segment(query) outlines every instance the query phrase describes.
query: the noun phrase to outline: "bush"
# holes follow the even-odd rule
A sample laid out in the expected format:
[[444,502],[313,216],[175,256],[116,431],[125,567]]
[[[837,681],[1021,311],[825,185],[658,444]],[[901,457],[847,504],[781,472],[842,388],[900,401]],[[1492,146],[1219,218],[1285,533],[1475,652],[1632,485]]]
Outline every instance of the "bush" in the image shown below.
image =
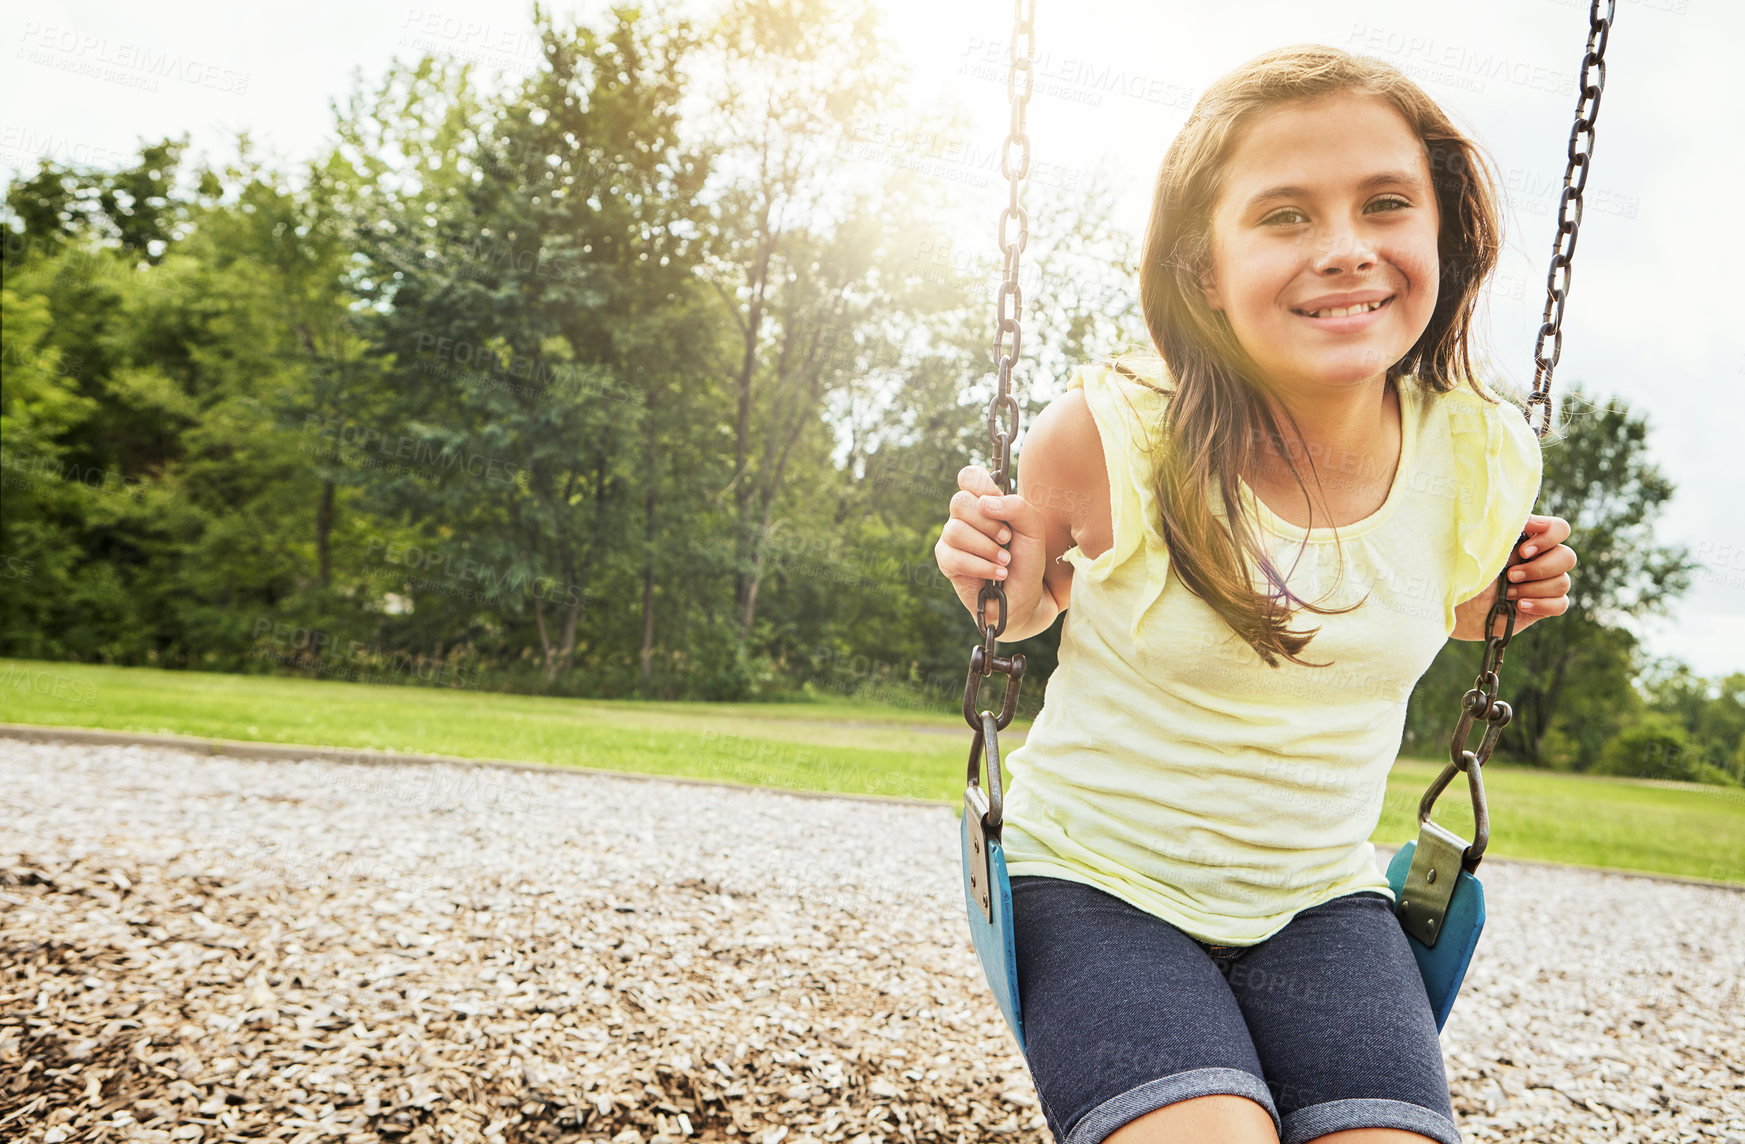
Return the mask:
[[1727,782],[1725,774],[1701,759],[1700,751],[1692,742],[1684,727],[1662,713],[1650,711],[1638,722],[1612,737],[1605,745],[1593,773],[1680,781]]
[[1694,781],[1707,784],[1722,786],[1737,787],[1742,785],[1735,776],[1719,767],[1707,762],[1697,761],[1694,768]]

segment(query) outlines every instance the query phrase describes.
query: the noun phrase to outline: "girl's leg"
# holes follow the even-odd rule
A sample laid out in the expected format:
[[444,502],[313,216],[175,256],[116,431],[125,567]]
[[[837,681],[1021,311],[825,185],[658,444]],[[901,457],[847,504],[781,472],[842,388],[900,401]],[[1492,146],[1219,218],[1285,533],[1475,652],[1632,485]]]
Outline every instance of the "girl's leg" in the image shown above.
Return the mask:
[[[1245,951],[1229,968],[1228,981],[1243,1014],[1282,1118],[1281,1144],[1423,1144],[1462,1144],[1451,1104],[1440,1042],[1422,979],[1404,933],[1385,894],[1366,891],[1341,897],[1302,911],[1271,938]],[[1354,1130],[1392,1129],[1391,1135]]]
[[[1019,995],[1030,1069],[1051,1131],[1059,1144],[1102,1144],[1130,1125],[1134,1131],[1117,1144],[1149,1144],[1156,1141],[1218,1140],[1236,1144],[1274,1144],[1279,1119],[1235,997],[1211,958],[1192,938],[1165,922],[1096,887],[1054,877],[1020,876],[1011,878]],[[1156,1135],[1151,1128],[1207,1117],[1217,1130],[1212,1135]],[[1142,1129],[1138,1126],[1161,1109],[1165,1114]]]

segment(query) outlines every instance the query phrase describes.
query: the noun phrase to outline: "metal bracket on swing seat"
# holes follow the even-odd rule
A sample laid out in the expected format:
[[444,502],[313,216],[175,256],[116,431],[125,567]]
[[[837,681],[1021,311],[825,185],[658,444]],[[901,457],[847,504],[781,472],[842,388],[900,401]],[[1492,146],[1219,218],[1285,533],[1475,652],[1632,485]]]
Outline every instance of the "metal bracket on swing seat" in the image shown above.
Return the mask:
[[[1489,823],[1479,758],[1471,751],[1463,749],[1459,763],[1448,763],[1421,799],[1419,815],[1420,830],[1395,912],[1406,932],[1430,948],[1434,948],[1443,930],[1449,906],[1463,870],[1470,873],[1476,868],[1488,843]],[[1435,799],[1461,769],[1467,773],[1475,817],[1475,841],[1470,845],[1462,838],[1431,820],[1430,815]],[[1498,703],[1503,709],[1501,722],[1507,722],[1507,705]]]
[[[1003,820],[1002,776],[997,731],[1006,727],[1015,715],[1020,683],[1027,663],[1024,656],[995,657],[986,645],[977,645],[972,651],[963,700],[963,715],[974,731],[968,759],[964,809],[967,846],[964,859],[970,897],[990,925],[993,920],[993,870],[988,845],[989,836],[998,841]],[[981,682],[986,675],[996,672],[1008,676],[1000,714],[978,707]],[[980,785],[984,761],[988,776],[988,789]],[[1004,626],[1004,599],[1001,595],[1001,615],[1000,628]]]
[[[966,867],[971,897],[988,923],[993,921],[992,887],[993,879],[987,841],[990,831],[997,837],[1002,819],[1002,794],[996,718],[991,711],[981,713],[981,727],[973,737],[968,766],[968,782],[964,796],[964,809],[968,848]],[[992,800],[980,784],[980,772],[985,750]]]
[[967,870],[973,899],[986,921],[992,922],[991,879],[984,826],[989,803],[986,795],[979,786],[972,785],[966,788],[964,812],[968,823],[969,857]]
[[1433,948],[1437,942],[1457,880],[1466,846],[1465,840],[1433,822],[1423,822],[1396,912],[1404,929],[1426,946]]

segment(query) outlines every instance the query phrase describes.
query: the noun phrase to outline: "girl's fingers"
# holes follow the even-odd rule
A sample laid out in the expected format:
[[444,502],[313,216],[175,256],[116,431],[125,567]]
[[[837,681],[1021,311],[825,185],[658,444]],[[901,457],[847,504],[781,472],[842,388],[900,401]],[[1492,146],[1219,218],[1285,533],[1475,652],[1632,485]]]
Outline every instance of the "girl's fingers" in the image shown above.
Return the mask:
[[1565,545],[1558,545],[1536,557],[1514,565],[1509,570],[1508,578],[1512,582],[1528,582],[1547,579],[1573,569],[1577,563],[1576,553]]
[[1009,552],[994,540],[965,521],[954,518],[947,523],[943,532],[948,545],[961,552],[978,557],[990,563],[1002,565],[1009,563]]
[[1001,501],[1000,490],[986,470],[978,466],[967,466],[958,473],[959,492],[951,497],[951,515],[965,521],[1002,544],[1010,539],[1010,527],[983,510],[983,497],[989,498],[996,502]]
[[1524,615],[1536,618],[1561,615],[1565,613],[1569,606],[1569,599],[1566,595],[1542,599],[1522,599],[1514,601],[1515,607]]
[[950,579],[1001,580],[1006,578],[1007,569],[1005,565],[953,547],[948,547],[939,556],[939,565],[943,573]]
[[1529,557],[1561,544],[1571,533],[1571,526],[1561,518],[1534,514],[1529,516],[1523,531],[1528,535],[1521,548],[1522,557]]
[[961,491],[953,495],[950,502],[950,514],[952,520],[961,522],[997,543],[1002,543],[1009,538],[1010,530],[1005,524],[982,510],[980,495],[966,491]]
[[984,495],[997,497],[1001,492],[988,471],[978,466],[966,466],[958,475],[959,489],[979,497]]
[[937,562],[942,572],[954,581],[1002,580],[1006,578],[1011,553],[1001,546],[1011,539],[1011,526],[982,510],[982,497],[1000,498],[999,488],[986,470],[978,466],[965,466],[958,474],[959,491],[950,497],[950,513],[935,549]]
[[[1517,585],[1511,585],[1508,590],[1508,598],[1515,600],[1520,608],[1537,614],[1561,614],[1568,604],[1567,595],[1571,586],[1570,578],[1565,574],[1544,580],[1530,581]],[[1553,608],[1560,600],[1561,606]]]

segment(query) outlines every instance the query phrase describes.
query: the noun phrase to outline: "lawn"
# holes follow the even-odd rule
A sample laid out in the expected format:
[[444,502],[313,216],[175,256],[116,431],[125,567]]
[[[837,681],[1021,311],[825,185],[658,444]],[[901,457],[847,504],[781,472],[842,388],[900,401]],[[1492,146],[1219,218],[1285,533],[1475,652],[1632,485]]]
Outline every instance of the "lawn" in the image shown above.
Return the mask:
[[[537,762],[563,766],[718,780],[775,788],[910,796],[960,807],[970,731],[946,696],[914,707],[836,699],[779,704],[573,700],[499,694],[439,687],[389,687],[360,683],[0,660],[0,721]],[[1494,762],[1484,768],[1493,824],[1489,856],[1659,873],[1745,884],[1745,790],[1555,773]],[[1402,758],[1393,770],[1375,843],[1391,847],[1414,837],[1418,798],[1440,767],[1437,761]],[[1436,805],[1436,820],[1470,838],[1471,820],[1464,778],[1458,775]],[[1005,751],[1021,744],[1026,723],[1016,720],[1001,739]]]

